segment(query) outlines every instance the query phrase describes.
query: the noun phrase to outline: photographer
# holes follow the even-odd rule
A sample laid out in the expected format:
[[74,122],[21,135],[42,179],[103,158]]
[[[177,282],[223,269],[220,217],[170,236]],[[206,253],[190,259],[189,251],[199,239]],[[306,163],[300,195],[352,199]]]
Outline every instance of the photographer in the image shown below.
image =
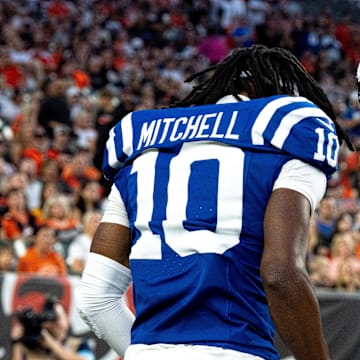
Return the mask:
[[50,359],[77,360],[95,360],[95,354],[84,340],[68,336],[69,329],[70,325],[68,317],[64,308],[59,302],[55,302],[51,305],[51,300],[47,299],[43,310],[40,314],[34,313],[30,308],[17,315],[11,331],[12,345],[12,360],[45,360]]

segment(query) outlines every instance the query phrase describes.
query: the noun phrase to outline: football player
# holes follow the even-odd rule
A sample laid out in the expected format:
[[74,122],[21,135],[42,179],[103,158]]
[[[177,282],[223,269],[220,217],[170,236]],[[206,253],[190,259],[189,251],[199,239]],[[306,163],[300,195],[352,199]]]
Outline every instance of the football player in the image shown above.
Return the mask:
[[[351,150],[353,145],[337,123],[331,103],[318,84],[291,53],[283,49],[256,45],[249,48],[236,49],[223,61],[190,77],[187,81],[197,81],[190,94],[167,109],[135,111],[127,115],[111,130],[104,157],[103,173],[113,184],[106,210],[92,244],[91,251],[78,291],[80,313],[98,336],[103,338],[121,355],[127,360],[147,359],[261,359],[274,360],[280,358],[272,340],[276,329],[297,360],[327,360],[329,354],[322,328],[318,302],[305,267],[310,218],[326,191],[327,180],[337,169],[339,148],[344,141]],[[123,296],[132,280],[136,317],[125,307]]]

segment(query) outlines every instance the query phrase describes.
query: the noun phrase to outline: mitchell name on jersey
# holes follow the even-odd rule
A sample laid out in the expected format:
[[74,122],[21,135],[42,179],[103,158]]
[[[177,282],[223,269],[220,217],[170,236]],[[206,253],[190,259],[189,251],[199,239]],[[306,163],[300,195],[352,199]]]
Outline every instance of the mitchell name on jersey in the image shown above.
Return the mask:
[[242,148],[256,148],[261,147],[263,151],[281,151],[321,169],[328,177],[336,171],[339,148],[339,143],[334,124],[328,116],[314,104],[305,98],[282,95],[232,103],[197,106],[186,108],[173,108],[157,110],[143,110],[130,113],[126,116],[111,130],[104,155],[103,168],[104,175],[111,181],[125,162],[131,161],[142,152],[152,148],[163,149],[176,148],[185,142],[200,141],[210,141],[219,142]]

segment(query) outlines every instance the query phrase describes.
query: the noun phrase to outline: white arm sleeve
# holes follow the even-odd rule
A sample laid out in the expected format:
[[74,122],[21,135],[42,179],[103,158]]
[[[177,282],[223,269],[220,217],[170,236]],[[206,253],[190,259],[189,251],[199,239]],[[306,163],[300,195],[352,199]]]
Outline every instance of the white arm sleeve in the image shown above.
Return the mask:
[[311,212],[313,213],[324,195],[326,190],[327,182],[326,175],[318,169],[308,164],[296,159],[289,161],[283,165],[282,169],[274,185],[273,190],[281,188],[288,188],[299,192],[305,196],[309,200],[311,207]]
[[123,200],[119,191],[115,185],[112,185],[111,191],[108,196],[103,215],[101,222],[105,222],[118,224],[129,227],[129,221],[126,209]]
[[79,287],[76,290],[76,302],[78,311],[81,317],[98,337],[104,339],[108,344],[112,348],[122,357],[126,349],[130,344],[130,333],[135,317],[126,305],[124,301],[124,295],[130,285],[131,279],[130,270],[117,262],[111,259],[96,253],[90,253],[85,267]]

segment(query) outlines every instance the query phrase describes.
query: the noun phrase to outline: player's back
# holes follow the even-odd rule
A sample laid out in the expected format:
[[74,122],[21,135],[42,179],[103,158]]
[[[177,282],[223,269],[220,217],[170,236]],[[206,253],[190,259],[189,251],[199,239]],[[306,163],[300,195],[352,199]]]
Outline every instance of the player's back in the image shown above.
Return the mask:
[[[136,112],[128,115],[111,134],[104,169],[109,176],[115,174],[114,180],[124,201],[129,216],[132,240],[130,259],[134,286],[134,300],[137,313],[132,332],[132,343],[184,343],[217,346],[250,353],[269,359],[277,359],[278,355],[272,344],[273,329],[260,276],[260,263],[263,247],[263,219],[266,206],[276,180],[284,164],[294,158],[306,161],[328,173],[333,171],[333,161],[339,143],[331,141],[334,130],[325,115],[304,98],[275,97],[228,105],[213,105],[183,109]],[[303,118],[284,120],[288,114],[304,107],[317,115],[304,123]],[[309,148],[304,150],[301,136],[308,136]],[[327,152],[323,160],[319,143]]]

